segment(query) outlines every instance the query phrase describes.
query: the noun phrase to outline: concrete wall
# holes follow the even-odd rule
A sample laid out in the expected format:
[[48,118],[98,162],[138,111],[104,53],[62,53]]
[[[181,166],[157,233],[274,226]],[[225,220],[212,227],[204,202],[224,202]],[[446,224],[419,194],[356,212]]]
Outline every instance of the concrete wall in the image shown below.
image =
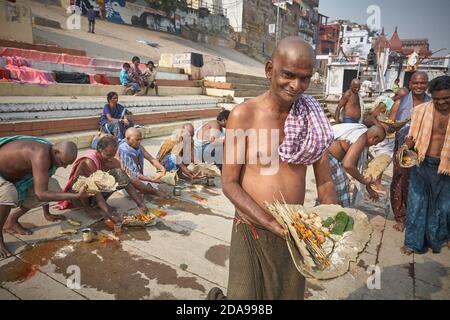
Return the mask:
[[[0,82],[0,96],[106,96],[107,92],[114,91],[120,95],[123,94],[124,87],[119,85],[100,85],[96,86],[92,85],[74,84],[55,84],[46,86],[31,84],[23,84],[4,82]],[[198,87],[182,87],[160,86],[158,92],[160,96],[192,95],[202,95],[202,88]],[[154,89],[149,91],[149,95],[154,95]]]
[[31,43],[33,43],[32,22],[32,16],[31,9],[26,7],[22,5],[0,0],[0,38],[9,40],[13,40]]
[[105,12],[105,18],[112,22],[142,26],[151,29],[175,33],[175,21],[166,15],[166,13],[149,7],[140,6],[124,0],[124,5],[114,0],[104,0]]
[[336,95],[340,96],[342,93],[343,80],[344,72],[344,68],[330,68],[330,66],[328,70],[327,81],[327,86],[326,95]]
[[[269,24],[276,24],[277,18],[277,8],[271,1],[255,0],[247,0],[242,2],[243,6],[242,10],[239,7],[227,14],[235,30],[232,37],[236,42],[236,48],[248,55],[253,57],[262,62],[265,62],[266,58],[270,57],[275,47],[276,38],[275,34],[269,34]],[[314,23],[315,15],[312,7],[307,7],[307,1],[300,3],[294,1],[292,5],[286,5],[286,9],[279,9],[279,18],[278,29],[279,39],[289,36],[297,35],[303,38],[313,46],[314,31],[311,27]],[[311,17],[305,17],[305,10],[310,8]],[[238,15],[242,12],[242,19],[241,24]],[[238,32],[240,23],[241,31]]]

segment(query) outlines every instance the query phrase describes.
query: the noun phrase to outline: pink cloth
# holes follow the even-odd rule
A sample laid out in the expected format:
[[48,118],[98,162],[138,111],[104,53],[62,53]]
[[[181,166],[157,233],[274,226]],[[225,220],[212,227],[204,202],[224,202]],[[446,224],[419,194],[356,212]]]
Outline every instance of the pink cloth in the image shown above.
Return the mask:
[[296,164],[311,165],[320,159],[332,143],[334,138],[332,129],[330,124],[317,100],[310,96],[306,95],[302,95],[294,104],[285,122],[284,130],[286,135],[283,142],[279,148],[279,154],[283,162]]
[[56,63],[63,64],[67,64],[79,66],[91,66],[92,64],[93,58],[84,56],[76,56],[68,54],[62,53],[57,53],[45,52],[34,50],[23,49],[6,47],[0,47],[0,56],[13,57],[15,56],[31,60],[32,61],[38,61]]
[[67,64],[69,65],[87,67],[97,71],[101,71],[120,72],[124,61],[109,59],[95,58],[83,56],[78,56],[62,53],[45,52],[34,50],[5,47],[0,47],[0,56],[9,57],[16,57],[21,59],[25,59],[29,62],[35,61],[42,62],[48,62],[58,64]]
[[23,66],[30,67],[30,64],[28,60],[24,58],[16,56],[8,56],[7,55],[6,60],[7,65],[11,65],[19,67]]
[[59,63],[61,54],[56,53],[44,52],[33,50],[22,49],[6,47],[0,47],[0,56],[17,56],[28,59],[34,61],[44,61],[48,62]]
[[12,79],[22,83],[45,84],[51,84],[56,83],[52,76],[51,72],[35,69],[28,67],[23,66],[19,67],[12,65],[7,65],[5,68],[10,71],[11,80]]
[[[91,150],[86,153],[76,160],[72,166],[72,169],[70,174],[69,179],[63,191],[66,192],[70,190],[75,179],[75,173],[81,161],[85,159],[90,159],[95,163],[97,170],[101,170],[101,162],[99,153],[95,150]],[[55,207],[56,208],[60,210],[64,210],[72,207],[73,203],[72,202],[67,200],[62,200],[64,201],[59,201]]]

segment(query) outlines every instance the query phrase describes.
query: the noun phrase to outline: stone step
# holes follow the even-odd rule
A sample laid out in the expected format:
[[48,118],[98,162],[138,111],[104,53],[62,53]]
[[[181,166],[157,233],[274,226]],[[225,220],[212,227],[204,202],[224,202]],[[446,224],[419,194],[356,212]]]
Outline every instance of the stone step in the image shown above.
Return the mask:
[[[254,98],[255,97],[235,97],[234,99],[234,103],[237,104],[239,104],[244,103],[244,102]],[[326,101],[321,97],[323,96],[317,96],[311,95],[321,104],[322,104]],[[309,94],[308,92],[307,94]]]
[[[106,102],[104,97],[79,97],[75,100],[68,97],[4,97],[0,103],[0,120],[4,121],[23,120],[64,118],[96,116],[100,115]],[[134,114],[167,111],[174,111],[190,109],[201,109],[216,108],[218,103],[226,101],[222,98],[202,96],[153,97],[144,97],[120,96],[120,103],[126,107]]]
[[[23,84],[8,82],[0,82],[0,96],[106,96],[109,92],[114,91],[121,95],[124,91],[124,87],[120,85],[98,85],[76,84],[60,84],[62,83],[48,85],[28,84]],[[183,87],[163,86],[159,86],[158,93],[161,96],[193,95],[201,95],[204,90],[200,87]],[[154,89],[149,89],[149,95],[154,95]]]
[[267,88],[259,88],[257,89],[253,88],[251,89],[236,89],[234,93],[235,95],[235,97],[255,97],[260,95],[267,91]]
[[[97,134],[99,130],[87,130],[83,131],[79,131],[68,133],[46,135],[43,137],[54,143],[66,141],[71,141],[75,143],[79,149],[90,148],[93,139]],[[157,137],[170,135],[176,130],[180,128],[186,121],[171,121],[173,122],[155,124],[149,125],[145,125],[141,130],[144,139]],[[207,117],[209,118],[200,118],[194,120],[211,120],[215,118]]]
[[235,90],[244,90],[248,89],[248,90],[252,89],[259,90],[266,90],[269,88],[269,84],[265,85],[262,85],[250,83],[234,83],[233,86]]
[[227,82],[235,85],[242,84],[247,84],[264,85],[268,86],[269,85],[269,81],[265,78],[244,78],[228,77],[227,75],[226,80]]
[[226,75],[227,78],[245,79],[247,79],[259,80],[263,79],[267,81],[268,80],[264,77],[257,76],[245,74],[236,73],[232,72],[227,72]]
[[[93,117],[88,117],[55,119],[18,121],[2,121],[0,127],[0,137],[14,135],[25,135],[42,136],[54,134],[69,134],[74,135],[74,132],[94,130],[98,130],[99,116]],[[178,111],[144,113],[133,115],[133,120],[135,124],[146,125],[168,123],[176,121],[191,121],[199,119],[214,117],[223,109],[219,108],[209,108],[207,109],[197,109]]]

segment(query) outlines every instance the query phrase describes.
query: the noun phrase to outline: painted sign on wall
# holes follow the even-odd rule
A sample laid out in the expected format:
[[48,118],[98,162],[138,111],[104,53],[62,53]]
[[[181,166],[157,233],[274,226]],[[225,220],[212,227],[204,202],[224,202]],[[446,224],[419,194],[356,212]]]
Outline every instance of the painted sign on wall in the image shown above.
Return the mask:
[[167,16],[165,12],[127,2],[126,0],[104,0],[105,10],[105,18],[108,20],[113,22],[141,26],[156,30],[175,33],[175,24],[173,19]]

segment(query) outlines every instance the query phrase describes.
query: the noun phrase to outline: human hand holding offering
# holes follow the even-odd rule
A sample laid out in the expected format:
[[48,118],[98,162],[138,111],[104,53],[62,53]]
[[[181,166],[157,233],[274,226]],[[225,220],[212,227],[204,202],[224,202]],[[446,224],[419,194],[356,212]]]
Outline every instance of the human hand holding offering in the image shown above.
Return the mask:
[[379,196],[378,192],[375,191],[371,185],[367,185],[366,187],[366,191],[367,190],[369,194],[369,198],[373,201],[375,202],[379,201],[380,196]]

